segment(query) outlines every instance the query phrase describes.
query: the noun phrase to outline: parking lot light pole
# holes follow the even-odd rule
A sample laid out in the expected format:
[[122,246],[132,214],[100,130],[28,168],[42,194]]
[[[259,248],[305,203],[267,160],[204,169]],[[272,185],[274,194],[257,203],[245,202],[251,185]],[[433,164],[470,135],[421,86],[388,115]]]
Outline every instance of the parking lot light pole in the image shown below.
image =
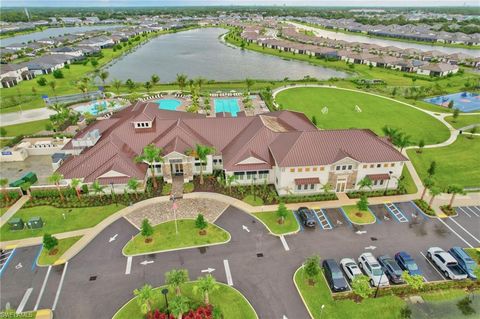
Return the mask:
[[374,298],[377,298],[378,293],[380,286],[380,284],[382,280],[384,273],[384,271],[382,271],[382,273],[377,285],[377,287],[375,293]]
[[168,288],[164,288],[164,290],[163,288],[161,292],[164,296],[166,305],[167,313],[167,315],[170,315],[169,311],[169,307],[168,302],[167,295],[169,291]]

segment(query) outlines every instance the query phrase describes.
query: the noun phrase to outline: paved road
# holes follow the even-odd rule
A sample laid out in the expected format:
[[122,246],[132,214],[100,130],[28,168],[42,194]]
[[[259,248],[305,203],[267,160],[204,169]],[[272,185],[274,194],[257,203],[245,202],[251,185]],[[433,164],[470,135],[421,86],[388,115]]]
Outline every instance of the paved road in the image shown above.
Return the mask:
[[45,107],[44,108],[15,112],[9,113],[5,113],[0,115],[0,122],[2,126],[5,126],[40,120],[48,119],[50,115],[55,114],[55,112]]
[[[65,266],[52,267],[48,276],[48,268],[32,268],[32,262],[38,252],[38,246],[18,249],[1,279],[2,293],[0,299],[2,309],[8,301],[14,309],[19,306],[29,288],[33,288],[23,310],[32,310],[38,302],[39,308],[52,307],[58,295],[55,313],[55,318],[111,318],[115,311],[132,297],[132,291],[147,282],[155,286],[164,285],[164,272],[179,267],[188,269],[192,280],[202,275],[201,269],[215,268],[213,275],[221,282],[228,283],[224,260],[228,260],[233,286],[240,290],[250,301],[261,318],[308,318],[308,314],[301,301],[292,281],[293,273],[301,264],[305,257],[315,254],[325,258],[357,257],[369,246],[375,246],[374,255],[393,254],[401,249],[409,252],[417,261],[429,281],[444,279],[421,255],[429,246],[436,245],[447,249],[454,245],[466,246],[465,241],[475,245],[473,238],[448,219],[450,229],[439,219],[431,219],[420,215],[414,218],[407,212],[414,206],[402,203],[402,211],[409,221],[402,223],[392,218],[379,218],[375,224],[360,227],[347,224],[333,224],[333,229],[304,230],[286,238],[290,250],[286,251],[279,238],[269,234],[262,224],[250,215],[230,206],[215,223],[231,232],[232,240],[228,244],[202,249],[193,249],[136,257],[132,259],[130,274],[126,274],[127,258],[121,254],[122,247],[138,231],[124,219],[120,219],[107,228]],[[381,207],[372,207],[376,215],[385,217]],[[474,221],[457,218],[457,222],[467,225]],[[114,234],[119,234],[113,242],[108,241]],[[147,265],[139,264],[146,260],[154,262]],[[14,269],[18,263],[23,263],[23,268]],[[476,222],[480,222],[480,216],[472,216]],[[38,297],[45,282],[44,293]],[[257,253],[262,253],[264,257],[258,257]],[[358,230],[366,232],[357,235]],[[244,224],[250,232],[243,229]]]

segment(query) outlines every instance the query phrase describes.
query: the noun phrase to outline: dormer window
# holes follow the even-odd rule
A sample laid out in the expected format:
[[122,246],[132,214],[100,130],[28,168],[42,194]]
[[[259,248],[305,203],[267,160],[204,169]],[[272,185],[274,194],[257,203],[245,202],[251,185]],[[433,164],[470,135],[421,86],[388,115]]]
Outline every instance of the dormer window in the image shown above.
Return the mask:
[[150,121],[147,121],[143,122],[134,122],[135,129],[136,128],[151,128],[152,126],[152,122]]

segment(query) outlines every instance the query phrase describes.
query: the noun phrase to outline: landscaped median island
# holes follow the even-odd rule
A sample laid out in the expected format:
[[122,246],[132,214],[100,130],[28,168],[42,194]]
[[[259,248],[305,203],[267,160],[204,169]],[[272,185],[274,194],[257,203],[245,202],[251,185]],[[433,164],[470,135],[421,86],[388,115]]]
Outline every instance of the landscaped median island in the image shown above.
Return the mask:
[[52,265],[72,246],[82,237],[80,236],[76,236],[58,240],[58,244],[50,251],[44,248],[42,250],[38,258],[37,263],[39,266],[43,266]]
[[351,222],[357,224],[370,224],[375,222],[375,218],[373,214],[367,209],[368,210],[361,210],[355,205],[352,205],[348,206],[343,206],[342,208],[345,213]]
[[279,213],[279,211],[263,212],[253,213],[253,215],[259,219],[264,223],[273,234],[277,235],[281,235],[295,232],[299,230],[299,226],[296,220],[292,211],[285,208],[285,212]]
[[[203,228],[197,227],[197,221],[192,219],[177,219],[178,235],[176,231],[175,221],[168,221],[152,227],[152,231],[143,236],[141,232],[128,242],[124,248],[123,253],[128,256],[135,255],[192,247],[203,246],[225,243],[230,240],[230,234],[221,228],[213,224],[205,222],[207,227]],[[145,224],[142,224],[143,231]]]

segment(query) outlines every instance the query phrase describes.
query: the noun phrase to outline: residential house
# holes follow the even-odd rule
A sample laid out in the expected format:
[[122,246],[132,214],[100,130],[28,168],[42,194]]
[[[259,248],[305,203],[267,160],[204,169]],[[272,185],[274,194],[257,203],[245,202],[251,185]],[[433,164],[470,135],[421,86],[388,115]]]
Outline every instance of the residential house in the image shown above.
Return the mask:
[[459,68],[457,65],[455,65],[444,63],[440,63],[432,64],[434,63],[430,63],[419,67],[417,71],[418,74],[432,76],[436,76],[440,77],[449,75],[450,74],[454,74],[458,72]]
[[17,64],[0,64],[0,82],[2,88],[9,88],[16,85],[20,82],[24,80],[29,80],[34,78],[36,76],[31,72],[29,71],[27,67]]

